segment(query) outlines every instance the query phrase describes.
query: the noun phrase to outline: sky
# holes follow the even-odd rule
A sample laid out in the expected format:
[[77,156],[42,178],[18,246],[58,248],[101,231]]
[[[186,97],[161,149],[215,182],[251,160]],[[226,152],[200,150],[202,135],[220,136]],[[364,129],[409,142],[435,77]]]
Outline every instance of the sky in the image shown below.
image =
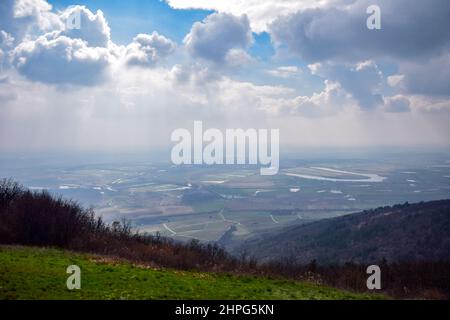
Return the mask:
[[[179,128],[192,129],[194,120],[202,120],[205,127],[222,129],[243,128],[280,129],[280,143],[285,149],[347,147],[429,147],[450,150],[450,2],[446,0],[414,1],[406,0],[154,0],[0,0],[0,152],[21,151],[143,151],[170,145],[171,132]],[[374,3],[380,7],[381,30],[367,29],[367,8]],[[74,17],[79,17],[79,25],[70,24]]]

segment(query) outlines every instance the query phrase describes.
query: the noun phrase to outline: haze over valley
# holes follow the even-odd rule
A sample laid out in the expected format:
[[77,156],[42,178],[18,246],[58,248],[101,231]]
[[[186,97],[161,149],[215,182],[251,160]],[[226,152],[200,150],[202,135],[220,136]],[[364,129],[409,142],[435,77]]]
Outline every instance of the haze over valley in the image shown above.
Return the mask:
[[412,203],[450,198],[450,157],[442,153],[385,153],[364,152],[333,160],[326,153],[283,161],[278,176],[260,176],[257,166],[177,166],[152,160],[148,157],[80,156],[70,160],[63,156],[45,157],[25,155],[18,161],[2,157],[0,171],[1,176],[11,176],[32,190],[47,190],[53,194],[76,200],[86,207],[93,207],[97,215],[101,216],[108,222],[130,220],[133,227],[140,232],[166,236],[182,241],[197,239],[203,242],[216,242],[232,250],[245,240],[290,226],[304,224],[322,219],[341,216],[377,207],[408,202]]

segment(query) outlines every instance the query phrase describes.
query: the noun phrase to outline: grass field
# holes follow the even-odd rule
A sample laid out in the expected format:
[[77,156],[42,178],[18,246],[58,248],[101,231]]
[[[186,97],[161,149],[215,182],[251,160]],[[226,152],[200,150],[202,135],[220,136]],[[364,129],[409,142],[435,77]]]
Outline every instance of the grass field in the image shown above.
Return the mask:
[[[0,299],[85,299],[89,300],[94,299],[209,299],[218,300],[237,299],[242,300],[283,299],[379,299],[384,297],[377,295],[358,294],[336,289],[312,284],[285,280],[223,274],[192,272],[153,268],[138,266],[122,261],[117,261],[94,255],[74,253],[51,249],[23,247],[9,247],[1,246],[0,251]],[[69,291],[66,287],[67,276],[66,269],[69,265],[78,265],[81,269],[81,290]]]

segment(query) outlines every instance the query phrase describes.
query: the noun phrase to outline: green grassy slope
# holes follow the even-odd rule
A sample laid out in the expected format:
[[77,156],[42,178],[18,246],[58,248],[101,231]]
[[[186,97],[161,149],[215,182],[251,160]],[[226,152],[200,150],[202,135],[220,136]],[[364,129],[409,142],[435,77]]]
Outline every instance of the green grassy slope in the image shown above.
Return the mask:
[[[180,271],[164,269],[156,269],[136,266],[126,262],[115,262],[98,256],[60,251],[61,250],[23,247],[0,247],[0,299],[225,299],[359,299],[376,299],[382,296],[372,295],[356,294],[332,288],[305,283],[283,280],[246,276]],[[69,291],[66,287],[66,268],[70,265],[78,265],[81,269],[81,290]]]

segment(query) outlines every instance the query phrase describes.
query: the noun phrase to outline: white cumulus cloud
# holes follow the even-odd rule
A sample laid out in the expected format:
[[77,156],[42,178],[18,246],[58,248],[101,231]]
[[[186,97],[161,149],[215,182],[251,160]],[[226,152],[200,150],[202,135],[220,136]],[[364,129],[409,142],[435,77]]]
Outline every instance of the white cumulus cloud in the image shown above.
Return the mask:
[[79,39],[72,39],[65,36],[53,37],[50,35],[40,37],[34,41],[27,41],[22,43],[13,50],[13,63],[20,73],[26,76],[28,79],[44,83],[57,84],[66,84],[87,85],[94,84],[102,80],[110,62],[111,56],[108,49],[88,47],[85,42]]
[[185,37],[184,42],[187,49],[193,57],[203,59],[218,64],[229,62],[234,63],[239,60],[246,59],[246,55],[242,51],[250,46],[253,40],[252,34],[247,16],[236,16],[229,14],[219,13],[215,13],[208,16],[204,21],[194,23],[189,34]]
[[[84,6],[73,6],[63,11],[60,17],[64,22],[65,27],[61,34],[73,39],[80,39],[86,41],[90,47],[107,47],[111,36],[111,32],[107,22],[101,10],[98,10],[95,14]],[[78,19],[79,25],[71,25],[72,19]]]
[[135,37],[132,43],[127,46],[125,55],[125,59],[128,65],[149,66],[153,66],[160,60],[165,58],[174,52],[176,45],[173,41],[155,32],[151,34],[140,34]]
[[295,66],[282,66],[272,69],[266,70],[266,73],[272,76],[282,78],[292,78],[297,76],[301,73],[301,69],[299,67]]

